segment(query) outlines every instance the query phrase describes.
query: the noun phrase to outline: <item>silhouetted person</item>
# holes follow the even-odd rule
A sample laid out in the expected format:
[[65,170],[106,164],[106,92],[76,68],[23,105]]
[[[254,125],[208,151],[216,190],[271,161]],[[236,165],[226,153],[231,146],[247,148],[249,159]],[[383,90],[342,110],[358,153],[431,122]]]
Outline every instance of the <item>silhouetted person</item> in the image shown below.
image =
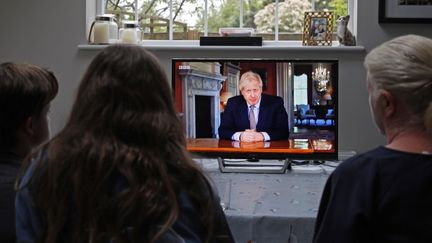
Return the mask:
[[37,152],[38,158],[27,165],[24,176],[19,179],[20,188],[17,194],[17,228],[18,242],[43,242],[47,243],[68,242],[150,242],[233,242],[223,211],[205,175],[189,156],[181,123],[176,114],[172,96],[165,72],[156,58],[141,47],[112,45],[104,49],[93,59],[82,80],[68,121],[64,129]]
[[231,97],[228,101],[222,116],[220,125],[218,131],[220,139],[229,139],[238,141],[253,142],[258,141],[281,140],[288,139],[289,132],[288,127],[288,116],[284,107],[283,99],[281,97],[262,94],[262,88],[263,84],[260,75],[250,71],[244,73],[240,79],[239,87],[241,95]]
[[327,242],[338,243],[360,242],[413,243],[432,242],[432,95],[432,39],[414,35],[406,35],[386,42],[371,51],[365,58],[365,66],[367,70],[367,86],[371,111],[375,123],[387,140],[387,144],[351,158],[339,165],[329,178],[324,190],[318,214],[314,239],[315,243]]
[[22,160],[31,152],[32,148],[38,145],[49,138],[48,117],[48,113],[51,101],[56,96],[58,89],[58,85],[57,80],[51,72],[37,66],[29,64],[19,64],[7,62],[0,64],[0,242],[5,243],[9,243],[16,242],[15,233],[15,197],[14,184],[20,168]]

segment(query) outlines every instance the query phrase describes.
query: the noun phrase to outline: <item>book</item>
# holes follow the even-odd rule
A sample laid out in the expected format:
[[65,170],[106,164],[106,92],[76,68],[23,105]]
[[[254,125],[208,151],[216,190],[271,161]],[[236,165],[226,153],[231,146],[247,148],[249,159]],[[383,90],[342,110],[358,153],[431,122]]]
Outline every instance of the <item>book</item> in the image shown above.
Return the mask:
[[220,36],[229,37],[248,37],[253,36],[255,35],[254,30],[255,29],[249,28],[220,28],[219,30],[219,34]]

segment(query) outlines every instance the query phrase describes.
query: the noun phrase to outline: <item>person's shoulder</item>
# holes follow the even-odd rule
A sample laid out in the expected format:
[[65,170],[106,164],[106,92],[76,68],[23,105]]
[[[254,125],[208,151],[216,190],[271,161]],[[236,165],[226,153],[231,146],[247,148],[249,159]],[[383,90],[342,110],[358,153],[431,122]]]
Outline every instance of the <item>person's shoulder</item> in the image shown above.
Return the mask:
[[273,95],[266,94],[262,94],[262,99],[264,100],[268,100],[268,101],[273,103],[278,102],[282,102],[283,104],[283,99],[281,97]]
[[241,95],[236,95],[238,96],[234,96],[228,99],[229,104],[230,103],[234,103],[237,104],[243,102],[245,102],[243,96]]
[[243,100],[243,96],[241,95],[238,95],[234,96],[228,99],[230,100],[234,100],[238,101],[239,100]]
[[9,151],[5,149],[0,148],[0,172],[1,170],[3,172],[2,176],[5,176],[16,175],[21,165],[23,158],[22,158],[14,153]]
[[339,167],[347,169],[353,168],[356,169],[365,167],[376,166],[382,166],[388,163],[394,163],[397,161],[406,161],[406,159],[411,159],[415,157],[421,156],[423,155],[394,150],[387,148],[384,146],[380,146],[378,147],[363,153],[354,156],[350,158],[345,161],[343,161]]
[[40,151],[41,155],[39,156],[40,155],[36,156],[39,158],[34,158],[30,159],[29,163],[26,167],[24,172],[23,173],[22,177],[20,177],[18,187],[17,189],[20,190],[27,187],[36,170],[41,171],[47,169],[45,168],[48,158],[48,154],[46,150],[42,150]]
[[369,174],[373,173],[378,170],[379,165],[378,163],[382,157],[385,152],[382,147],[379,147],[368,151],[354,156],[345,160],[337,167],[333,173],[333,176],[342,176],[353,177],[362,176],[366,174],[371,175]]

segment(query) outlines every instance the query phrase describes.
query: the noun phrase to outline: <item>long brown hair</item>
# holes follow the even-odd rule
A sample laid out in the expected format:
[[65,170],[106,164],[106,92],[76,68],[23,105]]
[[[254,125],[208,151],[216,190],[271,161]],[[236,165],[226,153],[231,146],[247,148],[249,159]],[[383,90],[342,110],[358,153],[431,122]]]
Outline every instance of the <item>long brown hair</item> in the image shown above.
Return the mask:
[[41,150],[39,156],[47,158],[37,160],[33,175],[29,183],[29,189],[37,207],[42,212],[45,229],[41,242],[51,243],[58,242],[105,242],[109,240],[116,242],[154,242],[168,229],[173,225],[179,213],[178,196],[181,191],[186,191],[200,213],[205,216],[202,220],[208,233],[207,242],[211,238],[213,214],[215,207],[211,191],[202,172],[190,158],[185,148],[185,140],[182,127],[174,108],[173,99],[165,72],[155,57],[141,47],[113,45],[104,49],[94,58],[82,80],[68,121],[64,129]]

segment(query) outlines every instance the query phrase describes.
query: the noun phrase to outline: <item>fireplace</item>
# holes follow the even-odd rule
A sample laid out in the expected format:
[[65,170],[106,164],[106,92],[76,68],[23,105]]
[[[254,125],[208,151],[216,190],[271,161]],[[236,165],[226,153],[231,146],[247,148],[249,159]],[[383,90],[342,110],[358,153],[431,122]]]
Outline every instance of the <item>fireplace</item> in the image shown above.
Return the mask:
[[218,128],[220,124],[220,91],[222,87],[222,83],[225,81],[226,77],[217,72],[209,72],[191,68],[179,70],[182,79],[183,113],[183,121],[185,125],[186,135],[189,138],[197,138],[199,137],[218,138]]
[[195,98],[195,121],[196,125],[195,128],[195,132],[196,138],[209,138],[214,137],[212,121],[213,120],[212,115],[211,109],[209,109],[211,106],[211,96],[206,96],[196,95]]

